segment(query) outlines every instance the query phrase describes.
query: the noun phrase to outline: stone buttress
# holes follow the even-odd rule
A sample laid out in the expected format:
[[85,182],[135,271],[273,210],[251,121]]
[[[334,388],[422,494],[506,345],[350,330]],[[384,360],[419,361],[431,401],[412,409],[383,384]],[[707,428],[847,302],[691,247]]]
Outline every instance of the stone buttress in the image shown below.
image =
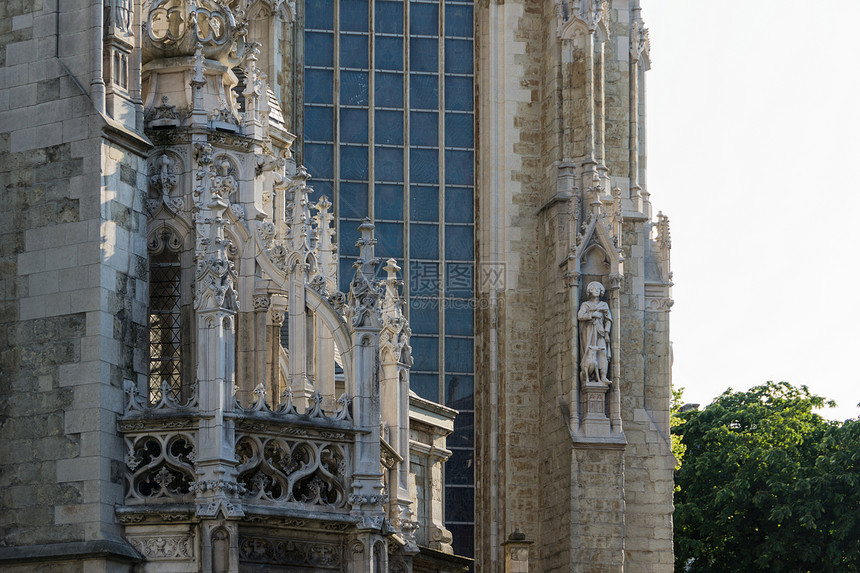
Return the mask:
[[654,217],[645,179],[644,71],[649,67],[649,39],[637,0],[558,0],[543,2],[483,3],[478,19],[481,139],[478,166],[480,192],[479,264],[484,311],[479,323],[480,404],[478,470],[479,481],[477,558],[485,571],[502,571],[511,566],[509,535],[528,541],[528,559],[517,563],[518,570],[601,572],[672,571],[672,470],[668,414],[671,391],[671,363],[668,323],[671,281],[668,219],[661,214]]

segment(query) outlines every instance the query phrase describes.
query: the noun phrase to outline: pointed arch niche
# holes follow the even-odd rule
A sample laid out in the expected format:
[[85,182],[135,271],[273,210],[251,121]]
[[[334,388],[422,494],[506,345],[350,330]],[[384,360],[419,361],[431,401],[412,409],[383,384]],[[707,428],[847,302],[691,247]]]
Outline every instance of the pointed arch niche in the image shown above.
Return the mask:
[[[571,313],[574,325],[575,340],[571,341],[573,378],[571,391],[570,412],[570,428],[575,440],[619,442],[624,442],[620,412],[620,384],[621,380],[620,355],[620,290],[623,270],[621,250],[612,236],[619,236],[618,228],[611,235],[604,223],[603,208],[596,199],[582,234],[577,239],[577,246],[568,262],[574,264],[569,273],[574,279],[571,285]],[[609,344],[608,385],[582,377],[584,357],[580,338],[584,336],[578,315],[582,306],[589,298],[588,286],[595,281],[604,287],[600,300],[608,305],[612,320]],[[616,227],[621,221],[614,221],[612,225]]]

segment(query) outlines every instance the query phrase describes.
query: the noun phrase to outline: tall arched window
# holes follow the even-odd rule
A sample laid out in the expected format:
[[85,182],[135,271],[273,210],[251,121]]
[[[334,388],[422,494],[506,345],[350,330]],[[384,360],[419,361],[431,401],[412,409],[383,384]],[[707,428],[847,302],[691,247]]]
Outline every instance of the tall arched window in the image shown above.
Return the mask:
[[149,242],[149,373],[148,396],[151,403],[158,402],[162,397],[162,388],[166,387],[170,398],[180,400],[182,381],[181,283],[180,243],[173,233],[165,227]]

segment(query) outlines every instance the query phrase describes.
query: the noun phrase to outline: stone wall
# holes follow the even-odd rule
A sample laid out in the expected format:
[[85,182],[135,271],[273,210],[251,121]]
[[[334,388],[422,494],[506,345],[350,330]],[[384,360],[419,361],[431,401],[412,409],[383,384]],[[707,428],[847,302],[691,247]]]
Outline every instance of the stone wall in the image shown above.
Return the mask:
[[625,545],[627,560],[625,572],[642,573],[673,570],[672,505],[674,458],[671,452],[669,432],[669,410],[671,395],[671,365],[669,329],[669,311],[648,311],[644,285],[645,265],[654,259],[649,223],[632,221],[625,225],[624,239],[628,258],[624,294],[631,311],[621,320],[622,336],[630,350],[623,358],[622,406],[625,434],[628,441],[625,459],[626,540]]
[[[480,571],[502,572],[503,540],[518,527],[529,541],[529,571],[645,572],[672,570],[672,460],[668,439],[668,411],[671,382],[667,307],[647,311],[646,283],[667,292],[667,278],[646,277],[646,266],[654,266],[657,257],[651,235],[650,206],[630,195],[631,119],[629,39],[634,2],[614,0],[609,4],[609,37],[604,45],[603,110],[595,103],[597,158],[599,165],[601,141],[609,177],[603,182],[603,209],[611,209],[611,188],[620,187],[625,218],[622,233],[624,278],[617,293],[620,309],[613,328],[620,329],[620,348],[612,349],[620,365],[621,415],[625,442],[579,443],[568,426],[569,415],[576,412],[579,376],[575,359],[577,336],[575,286],[566,274],[566,261],[584,221],[576,211],[593,200],[584,192],[590,186],[585,71],[580,39],[559,39],[556,1],[483,3],[478,10],[479,265],[504,264],[505,286],[494,293],[486,284],[481,295],[490,302],[478,315],[477,500],[476,560]],[[576,181],[573,188],[559,177],[567,164]]]
[[538,92],[542,43],[533,41],[541,35],[541,5],[532,1],[499,2],[476,6],[477,19],[478,127],[478,225],[477,238],[479,267],[501,269],[505,280],[491,293],[488,289],[480,293],[492,308],[477,312],[476,426],[476,563],[480,571],[500,571],[504,564],[504,553],[500,545],[516,528],[533,538],[538,530],[538,490],[540,465],[534,449],[540,423],[539,376],[540,361],[535,344],[539,329],[538,260],[533,255],[537,247],[537,222],[533,212],[540,195],[540,104]]
[[82,39],[87,28],[81,9],[58,15],[67,35],[58,48],[56,2],[16,1],[0,4],[0,127],[0,186],[2,193],[0,216],[0,349],[0,506],[0,558],[25,558],[29,547],[39,546],[41,554],[105,552],[91,543],[120,536],[112,508],[123,497],[122,468],[125,449],[116,433],[115,414],[122,410],[122,380],[147,371],[140,350],[146,322],[146,258],[142,206],[145,178],[144,139],[115,127],[96,110],[81,78],[73,76],[58,54],[67,56],[69,62],[86,61],[87,42],[69,43],[68,38]]

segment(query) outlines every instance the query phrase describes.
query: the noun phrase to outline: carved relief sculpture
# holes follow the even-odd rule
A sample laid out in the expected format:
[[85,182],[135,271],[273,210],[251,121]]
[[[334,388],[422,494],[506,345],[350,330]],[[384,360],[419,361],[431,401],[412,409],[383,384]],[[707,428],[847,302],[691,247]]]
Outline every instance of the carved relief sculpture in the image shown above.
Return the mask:
[[608,304],[600,299],[606,291],[601,283],[594,281],[589,283],[586,290],[588,299],[581,304],[578,312],[581,362],[580,367],[580,378],[582,383],[599,382],[610,384],[608,377],[609,360],[611,359],[610,333],[612,325],[612,317]]

